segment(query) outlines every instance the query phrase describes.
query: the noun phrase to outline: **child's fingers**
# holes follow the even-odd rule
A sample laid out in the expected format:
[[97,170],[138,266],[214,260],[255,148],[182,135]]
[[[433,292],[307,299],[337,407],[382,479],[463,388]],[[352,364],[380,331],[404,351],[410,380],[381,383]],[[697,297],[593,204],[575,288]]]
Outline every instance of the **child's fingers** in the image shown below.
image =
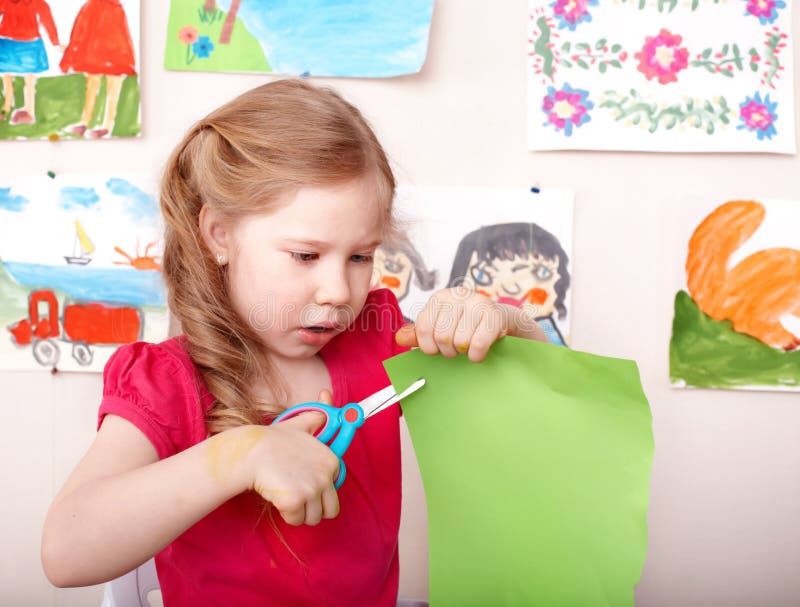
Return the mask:
[[326,415],[318,411],[305,411],[278,423],[292,425],[310,434],[315,434],[327,421]]
[[482,316],[481,320],[471,338],[468,353],[469,359],[473,362],[480,362],[484,360],[492,344],[507,333],[502,316],[499,312],[495,313],[487,312]]
[[424,308],[417,317],[415,325],[417,339],[419,347],[426,355],[433,355],[439,353],[440,350],[434,336],[438,319],[438,304],[435,296],[432,296]]
[[464,318],[468,323],[468,318],[465,314],[465,308],[463,305],[451,306],[447,311],[440,311],[437,317],[434,336],[438,349],[445,357],[452,358],[457,357],[457,353],[454,341],[454,337],[458,323]]
[[470,314],[463,314],[457,323],[453,339],[453,344],[455,349],[458,354],[467,354],[476,328],[470,321]]
[[332,519],[339,515],[340,506],[336,490],[332,486],[323,491],[321,498],[322,506],[322,517],[328,519]]
[[418,345],[415,323],[409,323],[402,326],[397,332],[395,336],[395,340],[397,344],[403,347],[417,347]]
[[298,507],[279,509],[279,513],[286,523],[293,526],[297,526],[302,525],[306,517],[305,503],[301,503]]
[[320,496],[317,495],[307,501],[305,507],[305,517],[304,524],[311,526],[315,526],[321,521],[323,512],[323,505]]

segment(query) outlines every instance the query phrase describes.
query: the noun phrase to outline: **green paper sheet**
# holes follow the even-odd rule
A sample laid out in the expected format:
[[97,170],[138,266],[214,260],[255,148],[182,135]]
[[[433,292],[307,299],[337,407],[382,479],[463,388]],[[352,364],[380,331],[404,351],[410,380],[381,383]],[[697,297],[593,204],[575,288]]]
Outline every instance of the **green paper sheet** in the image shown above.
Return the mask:
[[635,362],[598,356],[507,336],[495,344],[484,362],[476,364],[461,356],[451,359],[414,350],[383,362],[395,389],[401,390],[422,376],[427,384],[403,401],[403,410],[420,467],[426,494],[429,526],[430,607],[511,606],[573,607],[631,606],[644,563],[647,539],[646,516],[654,445],[650,412]]

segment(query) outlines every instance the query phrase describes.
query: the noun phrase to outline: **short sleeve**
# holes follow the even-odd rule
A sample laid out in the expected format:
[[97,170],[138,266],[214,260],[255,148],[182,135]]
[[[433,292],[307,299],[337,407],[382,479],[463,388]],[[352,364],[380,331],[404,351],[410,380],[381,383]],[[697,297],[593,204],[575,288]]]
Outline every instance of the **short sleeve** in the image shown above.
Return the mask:
[[103,378],[103,396],[98,415],[98,430],[106,414],[113,414],[125,418],[142,431],[155,447],[160,458],[163,459],[183,450],[204,438],[205,428],[197,383],[194,375],[184,362],[159,344],[138,342],[120,347],[109,360],[104,369]]

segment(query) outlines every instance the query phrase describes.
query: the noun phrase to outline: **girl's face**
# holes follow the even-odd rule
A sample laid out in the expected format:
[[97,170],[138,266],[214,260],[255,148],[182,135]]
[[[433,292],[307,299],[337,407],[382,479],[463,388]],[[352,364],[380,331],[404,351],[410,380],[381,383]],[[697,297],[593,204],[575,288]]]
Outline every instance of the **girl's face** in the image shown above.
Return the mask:
[[375,261],[372,282],[373,288],[388,288],[393,291],[398,300],[402,300],[407,295],[412,274],[413,266],[408,256],[401,252],[390,253],[379,247],[375,254]]
[[369,291],[375,249],[381,243],[382,213],[372,180],[360,179],[342,185],[304,188],[289,196],[273,212],[247,217],[236,223],[229,232],[230,240],[228,275],[230,293],[236,312],[254,329],[273,356],[288,359],[306,358],[314,355],[337,334],[345,330],[361,311]]
[[537,255],[516,256],[512,259],[478,260],[477,253],[473,252],[464,281],[465,285],[499,302],[518,306],[532,306],[537,317],[545,317],[554,313],[557,296],[554,286],[560,277],[557,259],[547,259]]

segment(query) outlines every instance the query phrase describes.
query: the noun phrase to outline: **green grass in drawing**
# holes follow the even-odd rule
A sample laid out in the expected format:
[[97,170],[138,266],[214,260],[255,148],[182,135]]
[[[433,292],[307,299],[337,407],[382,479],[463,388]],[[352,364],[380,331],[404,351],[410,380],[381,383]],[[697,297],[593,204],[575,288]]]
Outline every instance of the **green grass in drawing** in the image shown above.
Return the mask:
[[627,93],[611,90],[605,92],[598,106],[609,110],[616,121],[625,121],[632,126],[641,124],[652,134],[661,128],[669,130],[679,125],[705,130],[706,134],[713,135],[719,126],[730,124],[732,112],[723,96],[712,100],[701,100],[687,99],[684,103],[668,105],[645,100],[638,91],[632,89]]
[[[66,74],[57,76],[44,76],[37,79],[36,86],[36,121],[32,124],[11,125],[7,119],[0,121],[0,139],[44,139],[50,137],[68,139],[83,138],[71,132],[66,128],[80,121],[86,93],[86,77],[82,74]],[[138,76],[129,76],[124,78],[120,94],[117,115],[112,132],[112,137],[128,137],[137,136],[140,131],[140,95]],[[106,91],[106,81],[104,77],[96,101],[93,115],[88,125],[89,129],[101,126],[105,109]],[[24,101],[24,78],[16,77],[12,80],[16,107],[21,107]]]
[[686,291],[679,291],[675,297],[673,326],[670,347],[670,376],[672,383],[707,388],[731,388],[754,386],[800,388],[800,350],[787,352],[766,345],[757,339],[734,331],[730,321],[717,321],[704,314]]
[[172,70],[253,72],[271,72],[272,69],[260,43],[248,30],[245,23],[238,17],[233,21],[229,42],[221,43],[228,15],[217,7],[217,3],[185,0],[170,2],[170,10],[167,31],[167,42],[164,57],[164,68]]

